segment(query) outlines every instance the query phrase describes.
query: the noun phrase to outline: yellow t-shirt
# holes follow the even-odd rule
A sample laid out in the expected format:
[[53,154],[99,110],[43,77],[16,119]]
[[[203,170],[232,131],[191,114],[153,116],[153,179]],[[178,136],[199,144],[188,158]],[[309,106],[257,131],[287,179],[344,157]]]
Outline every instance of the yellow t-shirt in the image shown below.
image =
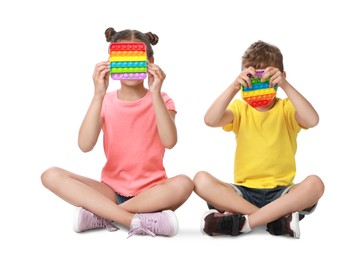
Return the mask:
[[260,112],[241,100],[234,100],[228,107],[234,114],[233,122],[223,127],[224,131],[234,131],[237,144],[234,163],[234,183],[252,188],[272,188],[280,186],[287,186],[292,184],[296,173],[295,155],[297,148],[297,143],[296,138],[301,128],[295,119],[295,109],[289,98],[281,99],[277,98],[276,102],[273,108],[265,112]]

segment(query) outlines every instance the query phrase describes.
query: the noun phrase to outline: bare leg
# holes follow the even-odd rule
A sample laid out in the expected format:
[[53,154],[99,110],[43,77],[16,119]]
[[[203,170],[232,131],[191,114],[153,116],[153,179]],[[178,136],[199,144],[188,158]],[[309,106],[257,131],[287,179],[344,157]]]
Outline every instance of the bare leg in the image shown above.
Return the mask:
[[250,203],[237,194],[231,186],[217,179],[208,173],[201,171],[196,174],[194,178],[195,192],[197,194],[211,205],[222,211],[235,212],[248,215],[249,221],[251,228],[266,224],[292,212],[299,211],[310,207],[317,203],[324,191],[324,185],[318,176],[313,175],[309,176],[303,181],[295,186],[285,195],[263,207],[259,208]]
[[95,214],[106,219],[112,220],[129,227],[134,214],[124,210],[117,205],[115,194],[111,188],[105,184],[101,182],[82,176],[73,173],[60,168],[53,167],[47,170],[42,174],[41,179],[44,186],[61,198],[73,205],[85,208]]
[[128,212],[139,213],[146,213],[160,211],[167,209],[170,209],[174,211],[184,203],[188,198],[192,192],[194,187],[192,180],[188,177],[184,175],[180,175],[167,179],[161,183],[146,190],[129,200],[119,206]]
[[237,194],[233,188],[228,184],[221,181],[213,176],[207,172],[201,171],[196,174],[193,180],[195,186],[194,190],[197,195],[216,208],[221,211],[236,212],[240,212],[247,215],[253,213],[259,209],[256,206],[247,201]]
[[324,193],[324,185],[319,176],[311,175],[301,182],[295,185],[288,193],[274,201],[259,209],[254,213],[249,215],[249,222],[252,228],[261,225],[268,223],[290,213],[303,210],[312,206],[316,204]]
[[[114,192],[110,187],[103,183],[83,176],[78,175],[60,168],[53,167],[47,170],[42,174],[41,179],[44,186],[61,198],[73,205],[82,207],[103,218],[114,221],[130,228],[131,221],[135,213],[140,212],[148,212],[161,211],[167,207],[175,209],[181,205],[189,196],[194,188],[191,180],[184,176],[179,176],[166,180],[161,184],[154,187],[145,192],[145,196],[141,194],[122,204],[117,206],[116,198]],[[146,201],[148,202],[141,202],[141,198]],[[160,191],[164,193],[159,195]]]

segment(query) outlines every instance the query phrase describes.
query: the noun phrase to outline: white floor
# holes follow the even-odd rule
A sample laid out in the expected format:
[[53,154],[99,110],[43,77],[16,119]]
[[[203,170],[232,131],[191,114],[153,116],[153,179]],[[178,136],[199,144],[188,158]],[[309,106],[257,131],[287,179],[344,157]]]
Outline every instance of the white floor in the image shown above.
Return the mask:
[[178,235],[170,238],[158,236],[154,237],[137,235],[127,238],[127,231],[124,227],[115,232],[109,232],[105,230],[97,230],[78,234],[72,231],[72,218],[73,208],[39,186],[38,196],[25,193],[21,203],[6,212],[1,233],[3,242],[0,254],[7,257],[0,259],[22,259],[26,258],[37,259],[125,259],[186,259],[212,259],[236,257],[240,258],[267,259],[301,259],[305,258],[316,259],[325,259],[329,257],[333,259],[357,259],[352,257],[357,254],[357,243],[355,239],[357,227],[349,225],[355,221],[351,216],[344,218],[333,211],[334,207],[330,201],[329,194],[318,207],[317,211],[300,222],[301,238],[297,239],[281,236],[272,236],[261,227],[248,234],[232,237],[228,236],[212,237],[202,234],[199,229],[200,218],[206,208],[204,203],[194,194],[189,199],[176,213],[179,220],[180,228]]

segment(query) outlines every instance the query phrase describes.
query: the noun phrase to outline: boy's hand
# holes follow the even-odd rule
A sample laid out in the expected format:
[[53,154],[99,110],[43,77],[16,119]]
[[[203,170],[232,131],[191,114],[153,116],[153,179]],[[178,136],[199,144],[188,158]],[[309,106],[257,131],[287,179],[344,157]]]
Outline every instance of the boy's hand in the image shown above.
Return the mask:
[[251,88],[252,86],[251,80],[250,79],[250,75],[256,75],[256,71],[253,67],[249,67],[245,69],[244,69],[236,79],[233,83],[233,86],[238,89],[240,90],[242,86]]
[[261,79],[263,81],[268,78],[270,77],[269,85],[270,87],[274,87],[276,85],[281,88],[285,87],[288,83],[285,76],[285,73],[280,71],[278,68],[271,67],[267,67],[264,72]]
[[166,77],[166,75],[159,66],[156,65],[152,63],[148,63],[148,82],[149,90],[152,92],[156,92],[156,91],[160,92],[163,82]]

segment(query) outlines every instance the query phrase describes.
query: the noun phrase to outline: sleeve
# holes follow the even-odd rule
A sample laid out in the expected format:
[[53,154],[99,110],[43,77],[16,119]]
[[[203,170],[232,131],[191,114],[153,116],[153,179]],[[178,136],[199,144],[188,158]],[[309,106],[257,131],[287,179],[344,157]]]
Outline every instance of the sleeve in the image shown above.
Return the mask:
[[237,133],[239,129],[241,116],[240,112],[241,110],[241,101],[239,100],[235,100],[231,102],[227,108],[229,110],[233,113],[233,122],[230,123],[224,126],[223,125],[223,130],[228,132],[231,131]]
[[177,113],[177,112],[174,101],[169,97],[166,93],[162,92],[162,97],[167,108],[167,110],[169,110],[173,111]]
[[299,133],[301,129],[305,129],[306,128],[302,128],[298,123],[295,118],[295,114],[296,110],[294,106],[291,101],[287,98],[286,97],[283,101],[283,107],[287,124],[287,125],[290,129],[296,133]]

